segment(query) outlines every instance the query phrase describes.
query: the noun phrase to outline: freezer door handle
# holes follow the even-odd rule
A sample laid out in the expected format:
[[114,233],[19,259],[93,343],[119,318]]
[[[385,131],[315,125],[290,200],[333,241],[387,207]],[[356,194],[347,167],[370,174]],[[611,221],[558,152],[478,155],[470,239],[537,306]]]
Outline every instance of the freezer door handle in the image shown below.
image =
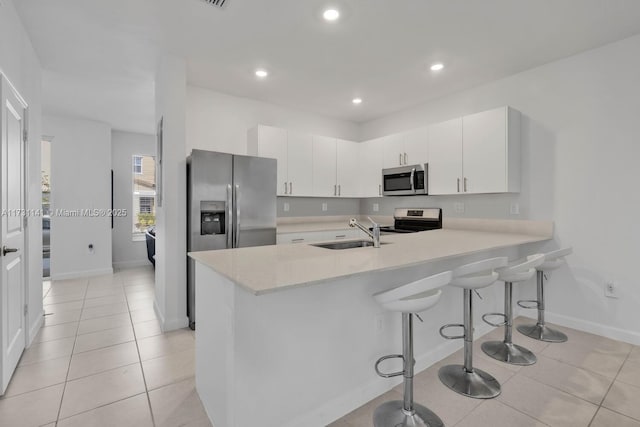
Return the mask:
[[233,243],[232,238],[233,223],[232,220],[233,216],[232,205],[232,186],[227,184],[227,222],[226,230],[227,242],[227,248],[232,248]]
[[234,237],[235,235],[234,242],[234,248],[239,248],[240,232],[240,205],[239,201],[240,195],[240,185],[236,183],[235,188],[234,202],[236,207],[235,212],[235,218]]

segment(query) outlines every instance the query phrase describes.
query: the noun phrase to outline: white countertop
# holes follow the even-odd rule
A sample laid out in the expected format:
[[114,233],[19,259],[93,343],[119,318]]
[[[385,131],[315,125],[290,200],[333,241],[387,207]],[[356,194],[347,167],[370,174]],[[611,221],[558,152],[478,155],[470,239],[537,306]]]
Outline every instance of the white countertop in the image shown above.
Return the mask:
[[[310,285],[370,272],[403,268],[489,250],[516,246],[528,243],[539,242],[551,239],[553,227],[551,222],[517,221],[493,221],[490,226],[478,223],[479,229],[492,231],[480,231],[448,228],[410,234],[384,235],[382,239],[383,245],[377,249],[370,247],[341,250],[332,250],[313,246],[309,244],[279,245],[189,253],[190,257],[226,277],[254,295],[258,295]],[[498,231],[500,222],[504,224],[503,231]]]

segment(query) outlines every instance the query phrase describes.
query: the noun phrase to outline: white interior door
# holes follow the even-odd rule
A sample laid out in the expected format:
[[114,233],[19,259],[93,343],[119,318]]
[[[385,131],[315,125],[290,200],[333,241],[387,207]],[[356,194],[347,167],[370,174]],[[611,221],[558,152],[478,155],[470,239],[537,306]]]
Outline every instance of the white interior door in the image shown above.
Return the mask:
[[1,182],[1,208],[3,213],[1,220],[0,262],[2,270],[0,280],[2,352],[1,357],[2,375],[0,387],[3,395],[25,346],[25,312],[24,308],[25,292],[24,261],[25,237],[23,217],[25,205],[24,194],[24,136],[26,107],[10,87],[4,78],[0,77],[2,81],[1,88],[2,116],[0,120],[1,146],[0,178]]

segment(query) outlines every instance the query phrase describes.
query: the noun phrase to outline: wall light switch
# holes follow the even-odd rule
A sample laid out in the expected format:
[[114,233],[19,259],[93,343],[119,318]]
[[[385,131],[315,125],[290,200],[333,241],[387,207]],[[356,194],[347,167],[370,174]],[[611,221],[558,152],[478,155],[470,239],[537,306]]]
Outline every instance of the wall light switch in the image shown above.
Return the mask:
[[284,213],[285,212],[289,212],[290,210],[290,204],[287,202],[285,202],[283,206]]
[[510,209],[510,213],[513,215],[519,215],[520,213],[519,203],[515,202],[517,203],[512,203]]
[[325,201],[325,203],[322,203],[322,211],[325,212],[328,210],[328,205]]
[[464,213],[465,211],[465,204],[462,202],[456,202],[454,205],[454,211],[457,213]]
[[375,212],[378,212],[379,210],[379,205],[378,203],[374,203],[372,206],[372,210]]

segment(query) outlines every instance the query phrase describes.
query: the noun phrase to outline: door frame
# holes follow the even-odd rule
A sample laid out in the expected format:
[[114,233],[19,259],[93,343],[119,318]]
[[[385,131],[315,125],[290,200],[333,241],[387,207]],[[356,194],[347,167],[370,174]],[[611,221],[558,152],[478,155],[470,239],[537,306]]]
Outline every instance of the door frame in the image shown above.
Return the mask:
[[[29,151],[32,134],[29,130],[30,118],[30,112],[29,105],[5,73],[0,68],[0,86],[4,81],[22,105],[24,110],[23,139],[23,178],[24,182],[23,189],[23,194],[25,209],[30,210],[29,187],[31,183],[29,179],[30,170],[29,163]],[[31,276],[30,271],[30,248],[29,243],[31,232],[31,228],[29,222],[29,216],[23,216],[24,238],[24,254],[25,254],[23,266],[24,288],[24,303],[28,309],[23,313],[25,332],[25,350],[29,346],[31,338],[32,327],[37,324],[41,324],[44,320],[34,322],[34,325],[31,324],[29,315],[33,309],[29,304]]]

